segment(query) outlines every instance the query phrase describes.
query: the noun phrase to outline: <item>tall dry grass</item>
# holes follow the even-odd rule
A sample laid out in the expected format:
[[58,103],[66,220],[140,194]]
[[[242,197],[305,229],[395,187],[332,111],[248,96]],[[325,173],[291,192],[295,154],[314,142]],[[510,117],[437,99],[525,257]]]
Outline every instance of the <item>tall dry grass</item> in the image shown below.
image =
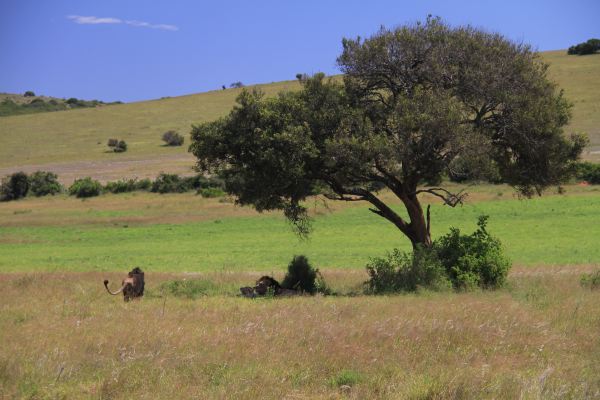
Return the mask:
[[[509,399],[600,398],[600,292],[581,288],[578,282],[580,269],[515,270],[506,289],[490,292],[402,295],[385,297],[349,296],[250,300],[236,297],[236,286],[251,283],[259,274],[148,275],[148,295],[143,300],[125,304],[120,298],[108,296],[101,284],[104,274],[6,274],[0,276],[0,397],[6,398],[100,398],[104,399],[217,398],[289,399],[340,398],[504,398]],[[175,279],[200,279],[211,281],[219,291],[193,301],[161,292],[162,282]],[[347,294],[355,292],[366,276],[360,271],[335,271],[324,274],[335,290]],[[121,277],[113,272],[107,276],[114,281]]]

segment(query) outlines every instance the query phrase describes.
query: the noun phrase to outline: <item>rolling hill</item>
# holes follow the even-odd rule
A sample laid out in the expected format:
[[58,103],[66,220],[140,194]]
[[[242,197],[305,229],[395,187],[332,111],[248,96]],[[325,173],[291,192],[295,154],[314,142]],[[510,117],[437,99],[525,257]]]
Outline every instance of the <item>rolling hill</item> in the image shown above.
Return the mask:
[[[184,174],[191,173],[194,162],[193,157],[187,153],[188,133],[192,124],[216,119],[229,111],[241,89],[228,89],[197,94],[103,107],[4,117],[0,118],[0,176],[19,170],[30,172],[40,169],[57,172],[62,181],[67,183],[80,176],[91,176],[102,181],[118,179],[124,177],[152,177],[161,171]],[[574,104],[573,119],[567,131],[586,131],[590,138],[590,145],[584,157],[593,160],[600,160],[600,54],[588,56],[567,56],[565,50],[542,53],[542,57],[551,64],[550,75],[565,91],[566,95]],[[165,147],[160,139],[162,132],[175,129],[186,136],[186,143],[180,147]],[[255,85],[269,95],[273,95],[282,90],[293,90],[299,87],[295,80],[275,83]],[[109,138],[125,139],[130,147],[126,153],[116,154],[108,151],[106,143]]]

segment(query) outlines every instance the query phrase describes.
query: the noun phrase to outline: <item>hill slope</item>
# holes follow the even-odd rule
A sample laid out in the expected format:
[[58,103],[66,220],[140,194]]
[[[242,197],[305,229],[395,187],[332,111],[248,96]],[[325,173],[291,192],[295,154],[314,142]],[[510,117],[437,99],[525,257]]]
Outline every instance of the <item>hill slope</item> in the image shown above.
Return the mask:
[[[228,89],[171,98],[95,108],[63,111],[39,114],[5,117],[0,120],[0,176],[16,170],[32,171],[38,169],[56,171],[65,183],[77,177],[89,175],[102,180],[117,179],[121,177],[151,177],[160,172],[190,173],[194,160],[187,152],[188,134],[191,124],[212,120],[226,114],[232,107],[240,89]],[[588,56],[567,56],[563,50],[543,53],[544,59],[551,63],[550,74],[565,91],[568,98],[575,103],[574,116],[568,131],[586,131],[592,140],[586,158],[600,159],[600,54]],[[160,139],[162,133],[171,129],[176,130],[186,136],[186,143],[181,147],[164,147]],[[299,84],[293,81],[256,85],[268,95],[273,95],[282,90],[295,90]],[[130,147],[126,153],[116,154],[107,151],[106,141],[112,137],[126,140]]]

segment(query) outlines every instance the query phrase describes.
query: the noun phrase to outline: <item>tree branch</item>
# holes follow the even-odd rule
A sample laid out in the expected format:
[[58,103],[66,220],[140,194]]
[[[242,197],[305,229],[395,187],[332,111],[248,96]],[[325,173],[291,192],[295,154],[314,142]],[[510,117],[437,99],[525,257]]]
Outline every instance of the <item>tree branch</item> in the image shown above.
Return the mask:
[[463,203],[464,198],[469,194],[465,192],[466,188],[461,190],[457,193],[453,193],[441,187],[431,188],[416,190],[415,195],[422,193],[428,193],[440,198],[444,201],[444,204],[454,207],[458,205]]

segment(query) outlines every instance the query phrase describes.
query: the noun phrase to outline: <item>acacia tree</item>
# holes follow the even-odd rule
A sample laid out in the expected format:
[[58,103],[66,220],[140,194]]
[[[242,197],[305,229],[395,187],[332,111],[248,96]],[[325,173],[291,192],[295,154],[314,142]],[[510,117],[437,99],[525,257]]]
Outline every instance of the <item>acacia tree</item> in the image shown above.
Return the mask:
[[[523,195],[529,196],[566,179],[586,142],[584,137],[576,134],[566,139],[561,128],[570,120],[570,105],[547,76],[547,66],[529,46],[512,42],[499,35],[467,27],[451,28],[435,17],[424,22],[389,30],[383,28],[369,39],[345,39],[338,63],[344,73],[343,83],[320,74],[309,77],[300,74],[301,91],[281,93],[276,98],[264,98],[260,92],[243,91],[229,116],[193,127],[190,150],[198,159],[198,170],[208,173],[219,173],[225,179],[227,191],[236,196],[240,204],[253,205],[258,211],[281,209],[303,235],[309,231],[306,209],[300,204],[307,197],[324,190],[327,197],[345,201],[365,201],[371,204],[371,211],[393,223],[416,246],[431,246],[429,206],[425,213],[418,196],[424,192],[437,196],[451,207],[462,202],[464,192],[455,193],[436,185],[457,161],[493,167],[504,181],[512,185]],[[404,205],[408,218],[403,217],[381,199],[377,191],[388,188]]]

